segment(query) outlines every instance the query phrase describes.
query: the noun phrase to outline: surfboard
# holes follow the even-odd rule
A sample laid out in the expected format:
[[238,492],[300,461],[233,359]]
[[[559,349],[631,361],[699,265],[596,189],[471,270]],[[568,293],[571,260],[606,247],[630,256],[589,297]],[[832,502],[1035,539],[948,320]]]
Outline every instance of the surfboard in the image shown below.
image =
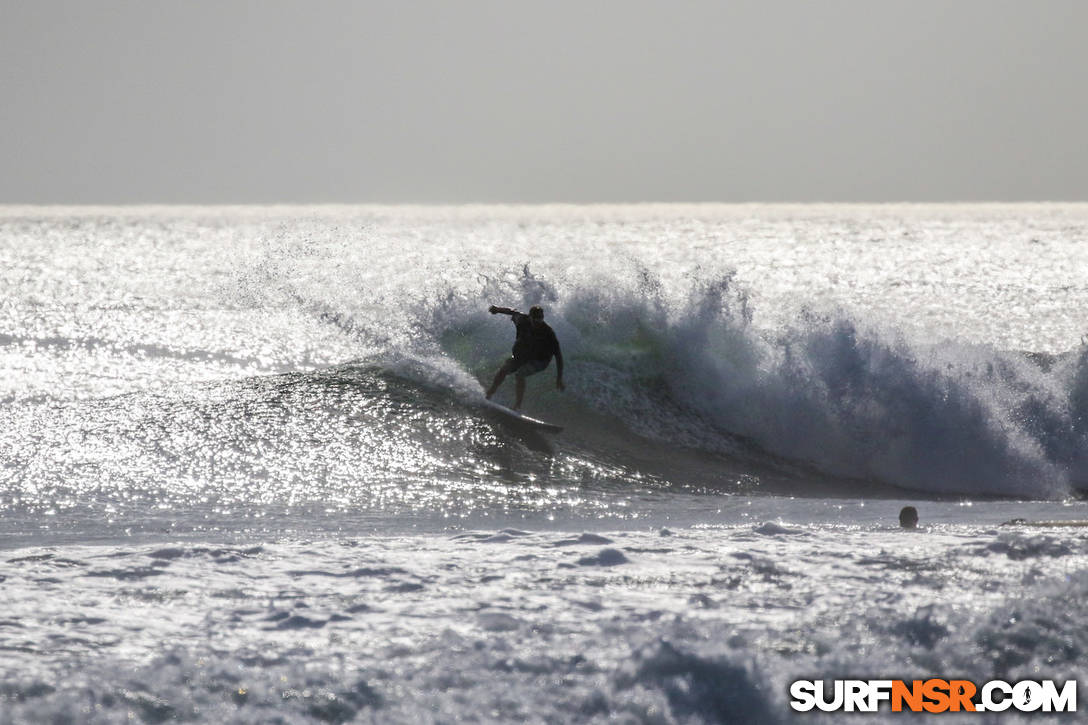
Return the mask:
[[485,406],[498,412],[511,419],[529,426],[535,429],[555,433],[561,432],[564,429],[561,426],[528,416],[502,405],[486,399],[482,401]]

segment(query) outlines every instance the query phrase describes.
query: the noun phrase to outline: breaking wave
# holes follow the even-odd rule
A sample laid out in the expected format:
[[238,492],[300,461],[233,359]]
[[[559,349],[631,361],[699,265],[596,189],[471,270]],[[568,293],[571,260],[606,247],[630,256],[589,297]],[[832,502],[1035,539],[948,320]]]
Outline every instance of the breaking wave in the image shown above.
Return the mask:
[[487,315],[488,304],[515,306],[543,305],[563,347],[568,371],[566,396],[553,390],[554,366],[531,381],[528,410],[571,427],[581,416],[684,451],[702,451],[735,460],[787,461],[820,474],[940,495],[987,495],[1044,498],[1065,497],[1088,482],[1088,347],[1052,359],[950,340],[938,343],[910,341],[892,329],[836,311],[808,311],[775,330],[754,324],[752,304],[729,272],[697,269],[682,280],[664,280],[632,259],[606,273],[539,274],[527,266],[482,271],[454,266],[433,274],[416,269],[411,286],[402,282],[349,291],[344,280],[301,273],[297,258],[262,267],[263,299],[294,305],[356,337],[365,353],[358,363],[474,401],[507,351],[513,336],[507,318]]

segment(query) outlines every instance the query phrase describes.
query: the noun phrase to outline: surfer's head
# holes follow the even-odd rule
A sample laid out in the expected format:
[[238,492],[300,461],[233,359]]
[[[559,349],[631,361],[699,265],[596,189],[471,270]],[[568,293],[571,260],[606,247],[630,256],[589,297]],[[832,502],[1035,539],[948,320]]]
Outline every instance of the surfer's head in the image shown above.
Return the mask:
[[544,313],[542,307],[535,305],[529,309],[529,318],[534,325],[542,323],[544,318]]
[[911,506],[906,506],[899,512],[899,522],[901,527],[905,529],[913,529],[917,527],[918,519],[918,513],[915,507]]

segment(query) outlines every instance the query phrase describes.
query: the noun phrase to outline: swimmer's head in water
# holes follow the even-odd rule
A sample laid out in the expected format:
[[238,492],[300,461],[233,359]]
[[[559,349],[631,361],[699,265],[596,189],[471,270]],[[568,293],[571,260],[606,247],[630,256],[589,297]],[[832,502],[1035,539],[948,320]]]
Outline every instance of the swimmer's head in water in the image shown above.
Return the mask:
[[901,527],[907,529],[912,529],[917,527],[918,519],[918,513],[914,506],[906,506],[899,512],[899,522]]

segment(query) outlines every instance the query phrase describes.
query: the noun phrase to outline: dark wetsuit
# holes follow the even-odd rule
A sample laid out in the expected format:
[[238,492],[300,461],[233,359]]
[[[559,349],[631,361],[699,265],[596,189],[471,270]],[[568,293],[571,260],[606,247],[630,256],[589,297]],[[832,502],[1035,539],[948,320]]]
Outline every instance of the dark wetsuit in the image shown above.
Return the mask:
[[555,334],[551,327],[542,321],[539,326],[534,327],[529,316],[516,312],[511,316],[518,332],[510,360],[506,364],[507,372],[516,372],[520,378],[539,372],[547,367],[552,357],[555,356],[561,373],[562,367],[562,357],[559,344]]

